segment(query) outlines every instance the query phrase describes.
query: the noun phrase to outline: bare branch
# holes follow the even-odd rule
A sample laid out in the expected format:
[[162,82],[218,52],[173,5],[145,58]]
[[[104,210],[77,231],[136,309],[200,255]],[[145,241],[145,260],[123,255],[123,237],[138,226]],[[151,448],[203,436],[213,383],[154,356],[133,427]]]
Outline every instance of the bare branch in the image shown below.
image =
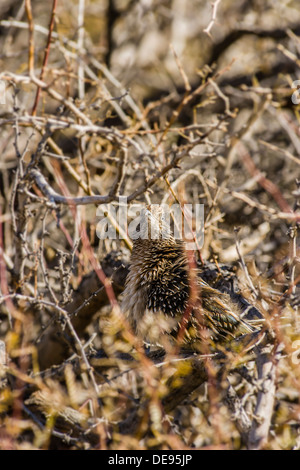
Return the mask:
[[248,446],[249,450],[255,450],[262,449],[265,445],[267,441],[272,417],[274,410],[274,405],[276,386],[276,357],[271,353],[260,353],[257,359],[258,381],[259,392],[258,393],[254,419],[249,434]]
[[211,39],[211,30],[213,27],[216,21],[217,15],[217,11],[221,0],[215,0],[212,4],[212,18],[210,22],[206,28],[205,27],[204,31]]

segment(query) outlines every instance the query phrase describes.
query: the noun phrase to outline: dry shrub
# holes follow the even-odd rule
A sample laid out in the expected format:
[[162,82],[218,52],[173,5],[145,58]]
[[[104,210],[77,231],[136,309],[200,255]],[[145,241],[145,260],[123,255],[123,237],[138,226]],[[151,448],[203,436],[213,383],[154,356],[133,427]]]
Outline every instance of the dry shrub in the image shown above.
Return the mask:
[[[300,157],[298,83],[300,41],[299,3],[216,1],[212,4],[200,1],[70,1],[37,2],[5,0],[0,7],[1,74],[0,257],[0,447],[6,449],[92,449],[179,449],[202,448],[299,449],[299,349],[300,345],[299,292],[299,171]],[[96,208],[116,208],[121,195],[130,203],[201,203],[205,205],[205,238],[201,252],[204,274],[219,287],[231,291],[265,318],[264,340],[248,353],[242,348],[229,348],[213,356],[148,354],[135,336],[118,308],[128,268],[131,241],[116,219],[114,209],[108,214],[118,234],[116,239],[99,239],[96,228],[100,218]]]

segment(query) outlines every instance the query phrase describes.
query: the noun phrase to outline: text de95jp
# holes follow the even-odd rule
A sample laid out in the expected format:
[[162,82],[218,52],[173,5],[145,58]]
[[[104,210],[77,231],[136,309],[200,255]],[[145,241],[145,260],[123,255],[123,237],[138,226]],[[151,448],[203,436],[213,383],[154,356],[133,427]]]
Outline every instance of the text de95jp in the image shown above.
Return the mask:
[[187,455],[171,454],[153,454],[152,459],[152,464],[169,465],[175,465],[184,466],[190,463],[192,459],[192,455],[188,454]]

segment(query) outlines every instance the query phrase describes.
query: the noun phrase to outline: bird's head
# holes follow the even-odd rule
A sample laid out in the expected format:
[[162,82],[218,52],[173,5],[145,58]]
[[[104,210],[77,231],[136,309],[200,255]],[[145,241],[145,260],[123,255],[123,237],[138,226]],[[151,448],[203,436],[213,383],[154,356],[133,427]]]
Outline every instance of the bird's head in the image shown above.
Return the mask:
[[170,224],[170,211],[167,205],[151,204],[142,209],[140,216],[140,239],[155,240],[161,240],[165,239],[168,240],[173,239]]

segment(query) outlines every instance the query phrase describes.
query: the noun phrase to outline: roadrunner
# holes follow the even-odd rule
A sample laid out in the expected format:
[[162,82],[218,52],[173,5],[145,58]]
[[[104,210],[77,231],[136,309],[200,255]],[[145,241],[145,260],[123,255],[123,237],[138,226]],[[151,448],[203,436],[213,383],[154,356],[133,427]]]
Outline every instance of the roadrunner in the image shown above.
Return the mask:
[[169,227],[166,223],[164,210],[159,205],[151,205],[141,211],[139,238],[134,240],[129,273],[127,277],[122,304],[122,309],[127,315],[137,334],[142,337],[145,342],[152,344],[160,344],[166,333],[181,340],[184,344],[190,344],[199,341],[204,331],[209,332],[209,337],[215,340],[226,340],[254,332],[255,328],[240,317],[236,305],[232,303],[229,296],[209,286],[199,275],[199,269],[190,265],[184,242],[174,238]]

